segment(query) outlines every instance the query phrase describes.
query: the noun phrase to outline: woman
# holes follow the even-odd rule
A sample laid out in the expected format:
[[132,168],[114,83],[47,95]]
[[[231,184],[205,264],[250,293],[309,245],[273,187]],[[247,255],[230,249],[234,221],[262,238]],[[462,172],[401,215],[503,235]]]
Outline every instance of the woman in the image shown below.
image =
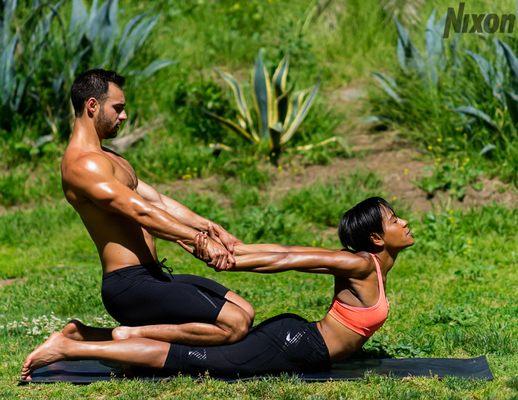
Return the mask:
[[[115,341],[77,341],[67,338],[61,333],[55,333],[43,344],[27,357],[22,370],[22,379],[30,380],[31,371],[49,363],[65,359],[91,358],[171,371],[198,373],[207,371],[213,375],[244,376],[271,372],[316,370],[329,368],[332,362],[342,360],[359,349],[384,322],[388,314],[388,303],[385,296],[384,284],[388,271],[392,268],[399,252],[415,243],[406,221],[397,217],[390,205],[382,198],[374,197],[362,201],[344,214],[339,226],[339,238],[346,249],[338,251],[307,247],[271,245],[236,245],[236,265],[232,270],[268,273],[292,270],[335,275],[335,285],[333,302],[324,318],[317,322],[309,322],[295,314],[284,314],[268,319],[256,327],[240,342],[221,346],[193,346],[167,343],[146,338],[131,338]],[[203,236],[198,238],[195,249],[184,247],[202,259],[206,259]],[[216,269],[226,269],[225,265],[215,264]]]

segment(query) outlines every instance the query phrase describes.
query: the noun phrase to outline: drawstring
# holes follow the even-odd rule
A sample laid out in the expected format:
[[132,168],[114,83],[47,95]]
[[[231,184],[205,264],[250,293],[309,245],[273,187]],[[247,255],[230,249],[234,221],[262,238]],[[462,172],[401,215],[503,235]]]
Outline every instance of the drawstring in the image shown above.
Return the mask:
[[165,269],[170,275],[172,279],[173,277],[173,270],[172,268],[167,266],[164,264],[167,260],[167,258],[163,258],[162,260],[158,262],[158,265],[161,267],[159,268]]

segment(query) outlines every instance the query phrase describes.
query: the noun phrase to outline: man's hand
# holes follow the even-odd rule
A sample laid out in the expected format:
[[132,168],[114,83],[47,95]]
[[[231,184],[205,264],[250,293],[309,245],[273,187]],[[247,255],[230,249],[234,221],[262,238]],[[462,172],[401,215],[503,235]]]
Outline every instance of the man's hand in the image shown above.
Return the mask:
[[212,222],[210,222],[208,228],[209,237],[214,240],[222,244],[233,256],[234,254],[234,247],[239,244],[242,244],[242,242],[219,225]]
[[220,244],[211,239],[205,232],[199,232],[194,239],[193,247],[186,245],[183,241],[178,241],[179,245],[195,257],[207,263],[207,265],[212,267],[217,271],[232,269],[235,265],[235,258]]

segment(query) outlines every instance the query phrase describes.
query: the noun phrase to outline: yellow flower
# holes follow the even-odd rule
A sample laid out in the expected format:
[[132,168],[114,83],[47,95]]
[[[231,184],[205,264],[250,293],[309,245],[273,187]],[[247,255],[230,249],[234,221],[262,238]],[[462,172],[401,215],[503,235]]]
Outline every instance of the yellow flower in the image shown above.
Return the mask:
[[409,169],[408,168],[404,168],[403,173],[405,174],[403,175],[408,175],[409,171]]
[[429,151],[432,151],[433,150],[433,146],[429,145],[427,146],[429,147],[427,147]]
[[192,178],[191,174],[186,174],[182,176],[182,180],[188,180],[192,179]]

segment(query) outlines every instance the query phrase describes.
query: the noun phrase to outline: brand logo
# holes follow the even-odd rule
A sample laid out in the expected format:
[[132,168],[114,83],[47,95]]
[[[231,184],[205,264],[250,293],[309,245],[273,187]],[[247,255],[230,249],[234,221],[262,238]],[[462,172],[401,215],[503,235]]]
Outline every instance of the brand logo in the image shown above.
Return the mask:
[[470,14],[464,14],[465,3],[460,1],[457,12],[453,7],[448,7],[443,36],[443,38],[449,38],[451,27],[455,33],[513,33],[516,19],[516,14],[504,14],[500,16],[494,13]]

